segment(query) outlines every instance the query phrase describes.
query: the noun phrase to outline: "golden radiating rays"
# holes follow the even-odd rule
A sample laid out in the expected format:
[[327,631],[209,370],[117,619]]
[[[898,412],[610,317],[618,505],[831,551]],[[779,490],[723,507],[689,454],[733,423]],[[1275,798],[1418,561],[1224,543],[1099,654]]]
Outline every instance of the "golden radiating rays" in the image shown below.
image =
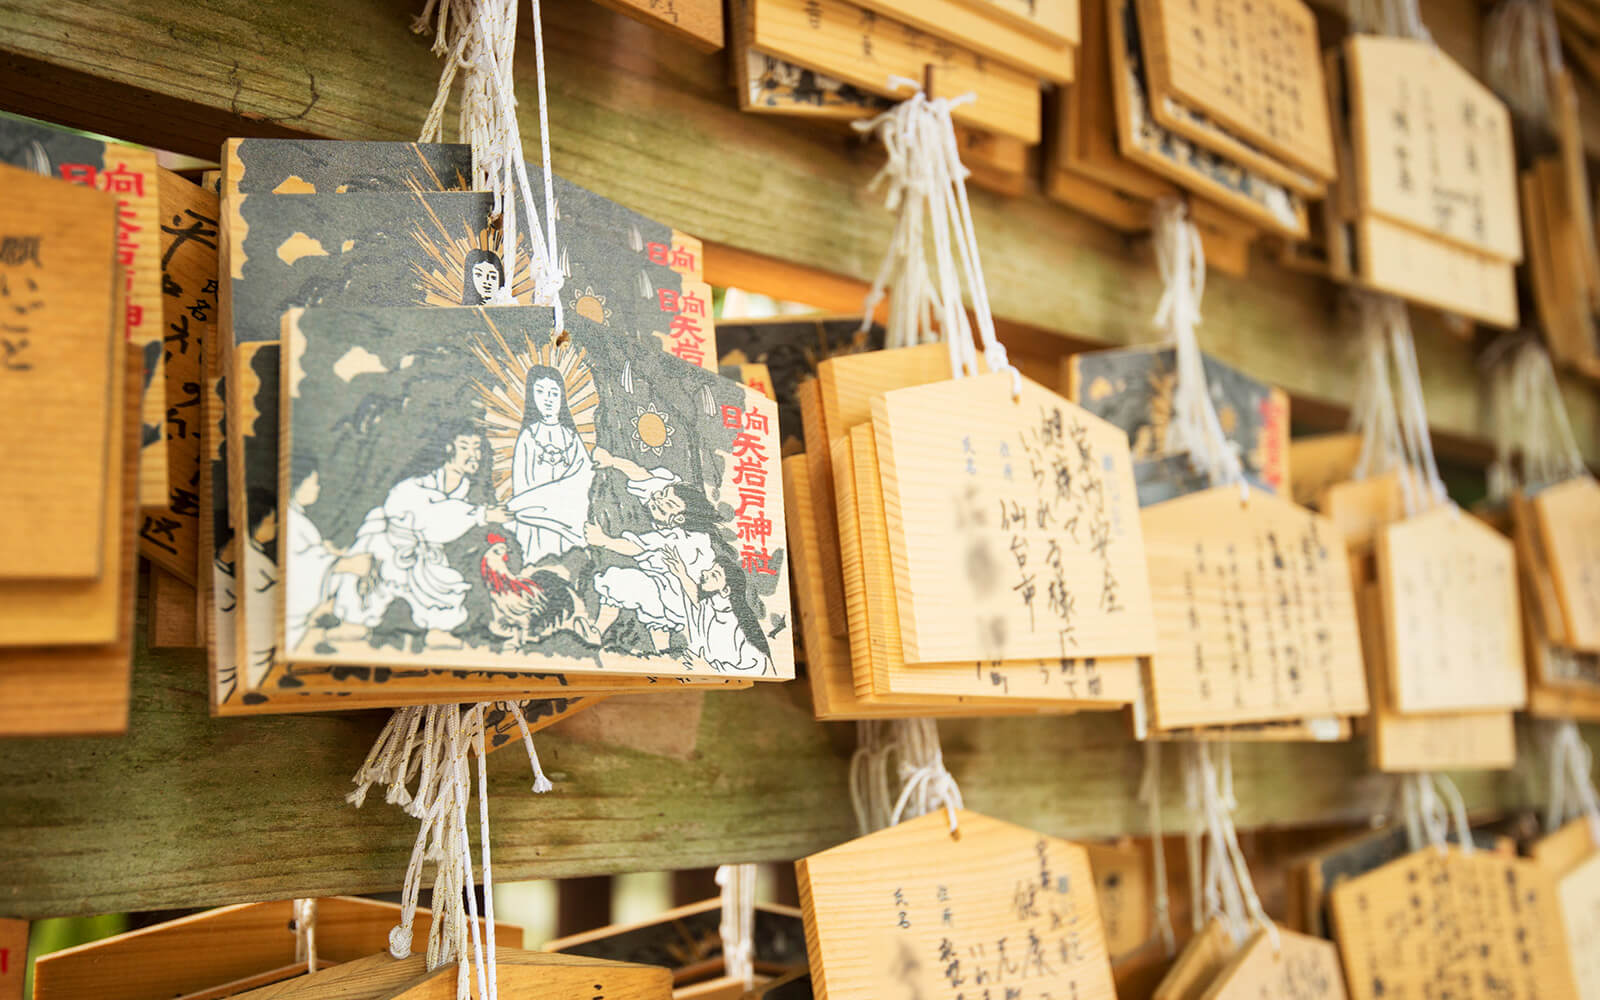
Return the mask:
[[514,445],[521,430],[525,406],[526,376],[532,366],[549,366],[562,373],[569,408],[581,440],[589,450],[596,445],[595,413],[600,398],[585,352],[554,331],[541,340],[525,333],[519,349],[513,349],[487,313],[480,312],[488,332],[477,336],[471,349],[489,374],[486,380],[474,379],[475,390],[486,411],[485,432],[490,444],[494,488],[497,496],[510,497]]
[[[409,178],[407,184],[432,225],[415,225],[410,234],[425,255],[424,262],[412,264],[417,288],[424,305],[459,306],[464,302],[467,255],[474,250],[489,250],[500,255],[500,235],[490,227],[474,230],[464,222],[454,234],[433,210],[420,186]],[[511,286],[512,293],[519,304],[534,304],[532,297],[535,286],[530,257],[525,248],[518,258]]]
[[643,406],[636,406],[636,418],[633,428],[633,442],[643,451],[650,452],[659,456],[671,445],[674,432],[674,428],[667,414],[660,409],[653,402]]

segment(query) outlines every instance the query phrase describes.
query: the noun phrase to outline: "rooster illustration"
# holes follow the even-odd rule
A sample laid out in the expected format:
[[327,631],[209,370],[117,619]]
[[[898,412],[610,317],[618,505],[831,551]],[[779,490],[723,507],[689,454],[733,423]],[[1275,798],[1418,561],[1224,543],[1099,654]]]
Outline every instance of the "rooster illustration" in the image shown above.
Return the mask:
[[489,632],[518,649],[544,639],[559,631],[568,631],[591,645],[599,645],[600,637],[588,616],[582,599],[572,586],[565,567],[558,564],[542,569],[526,566],[516,575],[510,572],[510,544],[504,535],[489,533],[486,537],[489,546],[480,560],[480,574],[486,586],[490,607]]

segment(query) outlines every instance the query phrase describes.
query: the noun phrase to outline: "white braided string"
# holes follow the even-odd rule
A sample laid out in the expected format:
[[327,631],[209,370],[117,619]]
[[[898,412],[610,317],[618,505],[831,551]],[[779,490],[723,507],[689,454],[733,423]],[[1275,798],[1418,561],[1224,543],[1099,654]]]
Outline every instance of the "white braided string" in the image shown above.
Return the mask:
[[317,918],[317,900],[313,898],[298,898],[293,901],[292,910],[296,940],[295,963],[305,962],[307,975],[317,972],[316,924]]
[[1173,394],[1173,412],[1168,433],[1177,449],[1187,451],[1192,465],[1205,474],[1212,487],[1239,483],[1242,497],[1249,497],[1239,453],[1226,436],[1211,396],[1195,329],[1201,321],[1200,306],[1205,284],[1205,258],[1198,231],[1189,217],[1186,205],[1176,197],[1159,201],[1153,211],[1154,241],[1158,267],[1163,283],[1163,293],[1152,321],[1175,351],[1176,383]]
[[1365,33],[1412,39],[1431,43],[1432,39],[1421,18],[1418,0],[1347,0],[1347,14],[1352,30]]
[[1266,931],[1276,950],[1282,946],[1277,927],[1267,916],[1256,891],[1231,816],[1237,804],[1233,796],[1232,763],[1226,744],[1192,742],[1184,744],[1185,783],[1195,832],[1191,846],[1192,880],[1198,879],[1196,930],[1212,918],[1221,921],[1236,946],[1243,943],[1254,926]]
[[[1010,371],[1014,392],[1020,392],[1020,376],[997,339],[965,182],[969,172],[961,163],[950,109],[973,100],[973,95],[930,99],[920,91],[870,120],[853,123],[856,129],[879,136],[888,158],[868,188],[886,187],[885,205],[898,215],[891,241],[864,304],[863,330],[867,329],[888,288],[890,296],[886,343],[890,348],[943,340],[948,346],[954,377],[978,373],[974,328],[990,372]],[[892,76],[891,87],[916,87],[915,82]],[[971,298],[974,323],[963,304],[963,288]],[[931,267],[927,237],[932,237]]]
[[1552,5],[1546,0],[1500,0],[1484,25],[1486,82],[1521,117],[1547,124],[1551,122],[1550,98],[1554,90],[1554,81],[1562,71],[1559,32]]
[[1593,844],[1600,847],[1600,803],[1592,779],[1592,751],[1582,739],[1576,723],[1570,720],[1541,723],[1546,759],[1549,765],[1550,788],[1545,822],[1546,833],[1554,832],[1572,820],[1582,818],[1588,820]]
[[757,879],[757,866],[753,864],[719,865],[714,878],[720,887],[721,905],[721,918],[719,926],[726,976],[742,981],[747,991],[754,987],[754,942],[753,933],[755,894]]
[[1139,799],[1147,806],[1152,846],[1152,880],[1154,884],[1153,911],[1156,924],[1166,955],[1170,957],[1176,953],[1176,940],[1171,918],[1170,896],[1162,826],[1161,745],[1157,740],[1149,739],[1145,741],[1145,759],[1138,794]]

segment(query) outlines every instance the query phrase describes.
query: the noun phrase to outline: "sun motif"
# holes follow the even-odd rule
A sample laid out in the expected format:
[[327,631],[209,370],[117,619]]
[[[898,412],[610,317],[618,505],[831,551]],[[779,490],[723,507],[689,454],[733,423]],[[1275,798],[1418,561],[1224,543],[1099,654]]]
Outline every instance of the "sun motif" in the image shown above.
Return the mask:
[[580,315],[598,324],[607,325],[612,312],[607,303],[607,297],[597,292],[592,285],[574,293],[572,307]]
[[642,451],[660,455],[672,444],[674,429],[667,415],[652,402],[646,406],[636,406],[636,418],[633,429],[633,441]]
[[472,349],[489,376],[484,380],[474,380],[474,389],[485,410],[485,432],[490,444],[495,494],[503,499],[510,496],[513,455],[525,411],[526,376],[531,367],[545,366],[557,369],[562,374],[569,409],[584,447],[592,451],[597,441],[595,418],[600,399],[597,387],[585,352],[564,335],[552,330],[547,337],[523,336],[523,342],[513,349],[488,313],[484,314],[487,332],[478,334]]

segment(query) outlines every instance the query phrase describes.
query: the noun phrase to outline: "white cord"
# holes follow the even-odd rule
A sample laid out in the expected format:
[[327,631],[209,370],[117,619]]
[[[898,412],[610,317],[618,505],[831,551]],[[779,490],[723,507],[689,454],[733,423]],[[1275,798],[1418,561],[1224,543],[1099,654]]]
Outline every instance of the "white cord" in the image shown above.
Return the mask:
[[1543,723],[1543,733],[1550,776],[1550,791],[1545,820],[1546,833],[1553,833],[1573,819],[1584,818],[1588,820],[1592,842],[1600,847],[1600,801],[1591,778],[1592,752],[1583,740],[1574,720]]
[[[876,309],[890,290],[886,345],[896,347],[942,340],[948,345],[954,378],[978,373],[974,328],[990,372],[1010,371],[1014,395],[1020,392],[1021,377],[997,339],[965,182],[969,172],[961,162],[950,109],[973,100],[973,95],[930,99],[920,91],[873,119],[853,123],[857,130],[879,136],[888,159],[869,186],[869,191],[886,186],[885,207],[898,214],[891,241],[864,304],[863,331],[870,326]],[[974,322],[969,319],[962,297],[963,287],[971,297]],[[917,86],[914,82],[893,76],[890,87]],[[926,242],[932,236],[933,254],[930,267]]]
[[753,929],[757,866],[753,864],[720,865],[714,877],[721,890],[721,921],[719,926],[726,976],[742,981],[747,991],[754,987],[754,946]]
[[1212,398],[1195,330],[1201,321],[1200,306],[1205,284],[1205,258],[1199,235],[1182,200],[1167,197],[1156,204],[1153,214],[1154,241],[1158,267],[1165,287],[1154,317],[1154,325],[1164,333],[1165,342],[1174,347],[1176,375],[1169,435],[1177,448],[1188,452],[1190,461],[1215,486],[1239,484],[1242,498],[1248,499],[1248,486],[1239,454],[1224,432]]
[[1162,829],[1161,768],[1161,745],[1158,740],[1145,740],[1145,759],[1138,795],[1147,807],[1152,846],[1152,880],[1154,884],[1153,911],[1156,924],[1166,955],[1171,958],[1176,952],[1176,941],[1171,919],[1170,895]]
[[[1191,847],[1192,880],[1196,869],[1203,869],[1203,888],[1196,896],[1204,911],[1196,917],[1196,930],[1210,919],[1219,919],[1236,945],[1243,944],[1252,925],[1266,931],[1276,951],[1281,948],[1281,936],[1275,924],[1268,918],[1257,894],[1231,815],[1236,803],[1233,797],[1231,756],[1226,744],[1184,743],[1185,781],[1196,828],[1195,845]],[[1203,858],[1196,862],[1195,855],[1203,838]],[[1223,758],[1220,765],[1214,758],[1219,753]]]

